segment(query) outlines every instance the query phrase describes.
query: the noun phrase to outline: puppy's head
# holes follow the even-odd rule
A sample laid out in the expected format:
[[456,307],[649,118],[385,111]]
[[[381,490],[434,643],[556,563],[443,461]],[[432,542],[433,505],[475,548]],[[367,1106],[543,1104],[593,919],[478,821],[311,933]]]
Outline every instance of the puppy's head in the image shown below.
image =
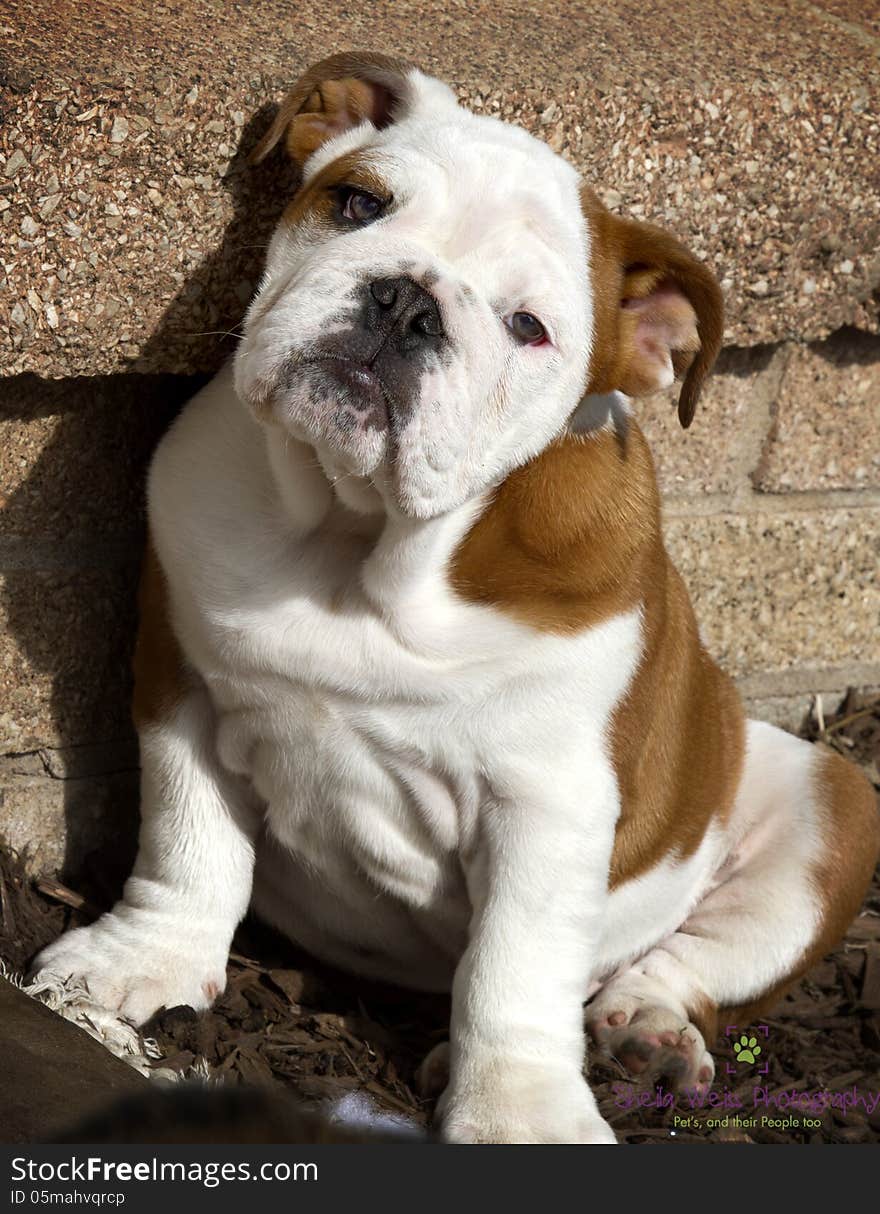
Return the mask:
[[258,418],[313,446],[327,473],[368,478],[385,502],[414,517],[434,517],[474,497],[539,452],[562,429],[585,392],[649,393],[688,369],[679,410],[686,426],[721,339],[719,290],[707,270],[662,231],[611,216],[581,184],[571,166],[522,129],[463,110],[447,86],[383,55],[342,54],[315,65],[295,86],[253,156],[260,161],[281,141],[302,169],[302,181],[269,245],[264,280],[247,316],[236,362],[236,388]]

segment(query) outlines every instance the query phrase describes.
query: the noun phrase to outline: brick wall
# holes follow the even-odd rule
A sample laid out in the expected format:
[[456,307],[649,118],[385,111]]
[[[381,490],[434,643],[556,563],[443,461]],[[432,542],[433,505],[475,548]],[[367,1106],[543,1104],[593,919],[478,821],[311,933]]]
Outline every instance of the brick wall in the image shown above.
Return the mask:
[[814,692],[831,700],[849,686],[880,685],[880,584],[877,577],[880,528],[880,338],[844,329],[823,342],[724,350],[693,430],[681,435],[670,406],[643,411],[642,420],[653,447],[664,495],[667,543],[692,592],[708,648],[734,676],[754,712],[794,728],[808,710]]

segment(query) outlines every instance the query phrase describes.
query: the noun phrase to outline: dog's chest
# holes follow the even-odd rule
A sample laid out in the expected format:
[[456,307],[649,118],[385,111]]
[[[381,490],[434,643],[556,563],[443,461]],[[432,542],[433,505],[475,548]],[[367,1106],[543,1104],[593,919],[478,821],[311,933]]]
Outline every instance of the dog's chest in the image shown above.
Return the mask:
[[266,830],[288,851],[330,881],[349,880],[354,869],[374,887],[416,904],[435,896],[443,885],[453,858],[472,832],[478,798],[472,752],[453,725],[443,726],[433,706],[409,704],[368,705],[347,693],[311,686],[275,686],[266,697],[272,702],[260,704],[265,687],[256,682],[251,704],[223,714],[218,725],[218,747],[222,762],[246,776],[264,808]]
[[613,702],[628,674],[618,646],[632,662],[632,624],[612,625],[606,635],[567,639],[537,637],[488,610],[454,602],[444,584],[442,565],[409,591],[399,617],[384,617],[363,591],[356,541],[307,545],[288,561],[264,559],[258,574],[230,591],[230,603],[201,618],[202,667],[218,709],[218,754],[226,767],[247,777],[262,805],[267,830],[297,862],[322,875],[328,887],[364,886],[374,897],[379,891],[413,908],[462,897],[462,874],[478,840],[480,811],[511,772],[543,788],[561,737],[570,734],[575,751],[602,764],[602,739]]
[[[405,639],[378,616],[349,570],[358,567],[356,542],[341,552],[339,541],[301,551],[288,568],[267,560],[246,595],[237,587],[235,611],[220,609],[202,620],[203,669],[218,710],[217,745],[222,764],[247,778],[262,805],[266,828],[286,852],[334,885],[359,880],[415,906],[431,902],[460,877],[459,854],[471,846],[480,802],[482,754],[494,746],[489,723],[496,690],[507,681],[504,643],[492,654],[488,636],[479,662],[459,657],[468,650],[466,609],[459,622],[436,585],[426,591],[437,608]],[[444,628],[452,656],[439,656],[433,648],[434,630]],[[503,740],[504,726],[496,721],[494,731]]]

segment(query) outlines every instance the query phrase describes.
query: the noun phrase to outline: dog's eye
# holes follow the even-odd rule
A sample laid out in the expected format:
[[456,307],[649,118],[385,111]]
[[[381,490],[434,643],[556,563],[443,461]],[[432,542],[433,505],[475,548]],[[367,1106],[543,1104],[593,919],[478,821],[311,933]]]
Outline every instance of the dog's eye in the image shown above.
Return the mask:
[[339,189],[340,209],[342,217],[357,223],[364,224],[371,222],[380,217],[386,205],[384,201],[368,192],[354,187],[344,186]]
[[516,312],[505,318],[505,323],[517,340],[525,344],[533,345],[542,343],[546,338],[546,331],[540,320],[530,313],[521,311]]

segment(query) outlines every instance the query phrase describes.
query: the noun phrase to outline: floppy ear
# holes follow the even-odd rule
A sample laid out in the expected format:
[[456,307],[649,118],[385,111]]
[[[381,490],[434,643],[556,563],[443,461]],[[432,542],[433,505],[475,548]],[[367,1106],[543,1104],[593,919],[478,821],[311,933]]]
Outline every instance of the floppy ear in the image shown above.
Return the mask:
[[606,393],[616,389],[630,396],[646,395],[684,376],[677,412],[682,426],[687,429],[693,419],[700,392],[720,350],[723,333],[723,300],[713,274],[671,235],[654,226],[615,216],[606,210],[593,192],[585,187],[582,198],[591,241],[591,279],[594,295],[594,337],[588,393]]
[[283,137],[291,159],[301,164],[326,141],[368,120],[379,130],[393,122],[395,111],[406,97],[409,87],[407,76],[412,69],[409,64],[382,54],[345,52],[331,56],[310,68],[298,81],[282,103],[272,125],[251,154],[251,163],[260,163]]

